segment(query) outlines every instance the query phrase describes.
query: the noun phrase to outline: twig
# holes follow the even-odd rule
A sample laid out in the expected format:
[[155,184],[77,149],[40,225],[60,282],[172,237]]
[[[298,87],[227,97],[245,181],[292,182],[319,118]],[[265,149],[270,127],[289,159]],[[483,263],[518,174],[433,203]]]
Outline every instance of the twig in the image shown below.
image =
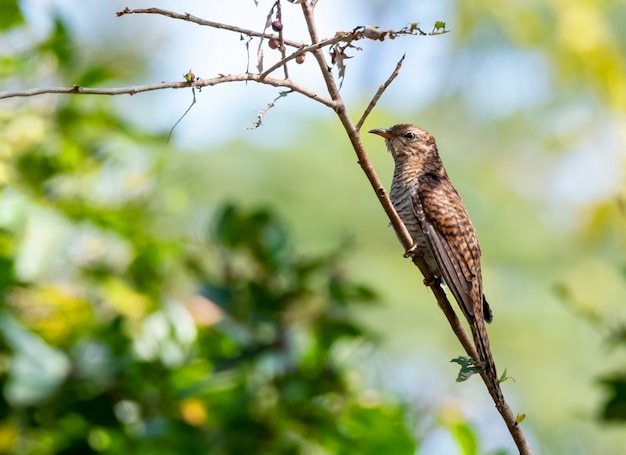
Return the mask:
[[[275,38],[276,36],[272,34],[261,33],[251,30],[227,24],[206,20],[187,13],[182,14],[171,11],[158,8],[134,9],[125,8],[125,9],[115,14],[119,17],[131,14],[151,14],[160,15],[168,17],[218,29],[226,30],[250,36],[262,38]],[[284,44],[297,48],[304,46],[300,43],[289,40],[284,40]]]
[[262,76],[265,77],[288,62],[296,58],[300,55],[317,50],[318,49],[336,44],[340,42],[349,42],[358,39],[358,32],[353,31],[351,32],[345,32],[336,34],[334,37],[320,41],[308,46],[303,45],[293,53],[283,58],[267,70],[262,73]]
[[222,75],[218,77],[209,79],[201,79],[191,83],[186,81],[170,82],[164,82],[157,84],[118,88],[88,88],[75,85],[71,87],[40,88],[21,91],[4,92],[0,92],[0,99],[19,97],[26,97],[44,94],[80,94],[103,95],[118,95],[125,94],[134,95],[138,93],[171,88],[174,89],[193,87],[203,87],[212,86],[224,83],[246,81],[253,81],[272,86],[288,88],[323,104],[333,109],[336,109],[336,103],[332,100],[322,96],[309,89],[298,84],[290,80],[262,77],[258,74],[248,73],[233,75]]
[[357,123],[355,128],[360,131],[361,127],[373,109],[384,92],[398,75],[402,66],[406,54],[401,57],[392,73],[385,82],[381,85],[372,99],[368,105],[360,119]]
[[195,89],[196,88],[192,87],[192,93],[193,97],[192,102],[186,110],[182,115],[175,123],[170,130],[167,138],[166,143],[169,143],[169,141],[173,133],[173,132],[177,125],[178,125],[191,109],[196,102]]
[[277,20],[281,25],[279,32],[280,47],[281,55],[281,61],[285,61],[283,65],[285,79],[289,79],[289,74],[287,65],[285,60],[286,58],[286,47],[284,43],[284,39],[282,21],[282,10],[280,0],[277,0],[276,3],[277,11],[276,16]]
[[283,56],[283,58],[261,74],[265,77],[270,74],[290,61],[308,52],[313,52],[324,47],[333,46],[343,42],[347,44],[363,39],[368,39],[376,41],[381,41],[388,37],[393,38],[406,35],[415,36],[417,32],[421,35],[435,35],[424,33],[418,28],[406,27],[400,30],[388,30],[382,31],[370,26],[358,27],[350,31],[342,31],[338,32],[331,38],[320,40],[316,39],[312,44],[308,45],[301,44],[298,49],[288,56]]

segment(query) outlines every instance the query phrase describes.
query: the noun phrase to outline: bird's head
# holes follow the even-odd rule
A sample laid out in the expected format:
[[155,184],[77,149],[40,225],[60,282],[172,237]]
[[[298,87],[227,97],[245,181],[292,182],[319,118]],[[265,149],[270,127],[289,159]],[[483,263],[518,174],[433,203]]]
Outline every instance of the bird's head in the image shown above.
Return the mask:
[[437,151],[434,137],[429,133],[416,126],[409,124],[397,124],[388,129],[373,129],[368,132],[376,134],[384,138],[387,147],[396,162],[406,160],[415,157],[425,157]]

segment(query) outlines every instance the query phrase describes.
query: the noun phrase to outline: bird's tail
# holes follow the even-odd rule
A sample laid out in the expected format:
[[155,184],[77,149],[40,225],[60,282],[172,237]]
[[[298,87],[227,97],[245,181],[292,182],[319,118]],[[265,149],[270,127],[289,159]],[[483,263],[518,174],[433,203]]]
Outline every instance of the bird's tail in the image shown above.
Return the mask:
[[498,376],[494,360],[491,352],[490,345],[484,321],[482,318],[474,317],[470,324],[471,329],[475,345],[479,355],[481,363],[491,385],[498,399],[503,399]]

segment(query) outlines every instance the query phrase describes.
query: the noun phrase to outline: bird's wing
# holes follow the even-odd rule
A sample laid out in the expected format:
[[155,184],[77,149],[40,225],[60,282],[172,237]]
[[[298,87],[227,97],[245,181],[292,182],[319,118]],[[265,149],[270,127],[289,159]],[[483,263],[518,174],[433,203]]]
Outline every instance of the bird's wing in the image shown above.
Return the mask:
[[420,177],[414,207],[440,269],[442,277],[468,319],[473,320],[476,314],[483,315],[483,300],[480,258],[481,254],[474,229],[458,193],[447,178],[443,179],[431,174],[426,174]]

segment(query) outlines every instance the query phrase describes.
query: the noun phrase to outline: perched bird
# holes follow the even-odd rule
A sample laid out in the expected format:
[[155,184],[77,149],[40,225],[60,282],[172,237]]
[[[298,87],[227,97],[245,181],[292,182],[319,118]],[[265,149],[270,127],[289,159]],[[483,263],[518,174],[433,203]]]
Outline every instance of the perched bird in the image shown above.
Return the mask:
[[434,136],[411,124],[399,124],[387,129],[374,129],[369,132],[382,136],[395,161],[395,167],[390,194],[390,199],[423,256],[430,270],[436,278],[443,280],[455,298],[469,323],[482,366],[497,385],[497,375],[484,322],[491,322],[492,314],[483,294],[481,267],[481,252],[475,231],[461,198],[449,179],[438,152]]

